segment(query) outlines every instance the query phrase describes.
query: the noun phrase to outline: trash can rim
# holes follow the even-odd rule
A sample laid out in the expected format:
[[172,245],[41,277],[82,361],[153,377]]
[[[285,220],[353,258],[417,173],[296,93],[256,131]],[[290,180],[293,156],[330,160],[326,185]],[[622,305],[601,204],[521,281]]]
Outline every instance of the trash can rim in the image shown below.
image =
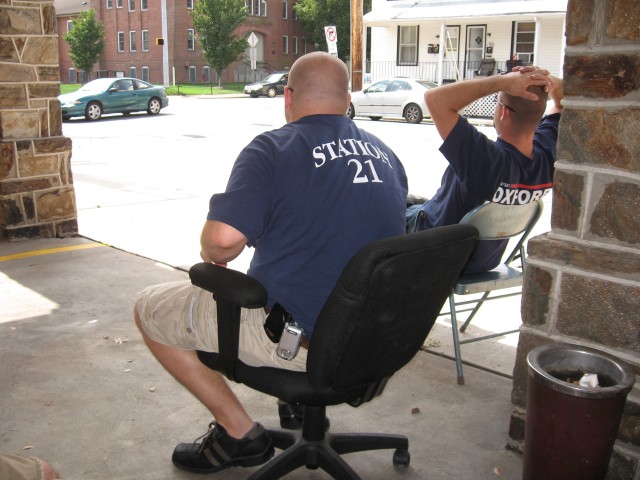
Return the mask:
[[[628,394],[635,382],[635,371],[625,362],[605,352],[588,347],[570,344],[562,343],[558,344],[547,344],[532,349],[527,356],[528,374],[557,391],[573,396],[591,398],[609,398]],[[545,356],[564,352],[569,352],[575,355],[586,355],[594,358],[598,357],[599,361],[607,362],[619,373],[620,378],[615,385],[604,387],[592,388],[566,382],[550,374],[539,361]],[[601,372],[584,372],[588,373],[603,373]]]

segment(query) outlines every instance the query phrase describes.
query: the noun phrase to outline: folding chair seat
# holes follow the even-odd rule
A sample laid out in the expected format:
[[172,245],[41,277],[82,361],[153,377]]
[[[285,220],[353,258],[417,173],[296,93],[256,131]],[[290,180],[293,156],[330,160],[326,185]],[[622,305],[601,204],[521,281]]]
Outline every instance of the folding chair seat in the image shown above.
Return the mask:
[[[458,384],[463,385],[464,381],[460,345],[498,337],[517,332],[518,329],[471,338],[460,341],[458,333],[458,313],[471,312],[460,328],[460,332],[464,333],[477,312],[485,302],[521,294],[521,288],[519,291],[490,296],[492,292],[522,286],[526,255],[525,242],[541,215],[543,207],[541,199],[524,205],[505,205],[497,203],[487,203],[477,207],[466,215],[459,223],[473,225],[478,229],[480,242],[484,241],[517,238],[517,242],[511,252],[500,265],[488,272],[471,274],[463,274],[458,278],[449,298],[449,311],[439,314],[444,315],[450,314],[451,318],[455,359]],[[455,297],[481,293],[482,297],[464,301],[456,301]],[[476,304],[472,308],[459,308]]]

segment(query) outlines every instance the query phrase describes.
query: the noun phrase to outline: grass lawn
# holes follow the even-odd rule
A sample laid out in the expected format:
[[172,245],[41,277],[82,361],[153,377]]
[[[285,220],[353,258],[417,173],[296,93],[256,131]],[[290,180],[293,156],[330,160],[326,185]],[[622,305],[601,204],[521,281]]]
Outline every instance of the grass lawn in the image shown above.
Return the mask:
[[[186,84],[170,86],[166,89],[168,95],[207,95],[239,93],[243,92],[244,83],[231,83],[227,84],[223,84],[221,88],[216,84]],[[73,92],[77,90],[81,87],[81,84],[76,84],[62,83],[60,87],[61,94]]]

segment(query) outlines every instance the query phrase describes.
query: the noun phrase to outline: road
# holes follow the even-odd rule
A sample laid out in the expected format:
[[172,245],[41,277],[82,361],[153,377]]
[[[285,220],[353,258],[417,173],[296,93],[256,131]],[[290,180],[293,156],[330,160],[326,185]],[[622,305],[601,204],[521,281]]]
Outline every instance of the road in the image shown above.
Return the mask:
[[[256,134],[284,125],[283,98],[220,98],[170,97],[170,105],[157,116],[142,114],[106,116],[96,122],[74,119],[63,124],[63,134],[72,139],[72,167],[78,212],[79,231],[82,235],[173,266],[186,267],[199,260],[199,234],[206,217],[210,195],[224,190],[233,162],[240,151]],[[438,150],[441,141],[434,126],[428,121],[415,125],[393,120],[374,121],[356,118],[356,123],[385,141],[402,160],[408,175],[410,192],[428,197],[438,188],[446,162]],[[248,250],[234,263],[234,269],[245,270],[252,251]],[[494,128],[480,127],[488,136],[495,136]]]

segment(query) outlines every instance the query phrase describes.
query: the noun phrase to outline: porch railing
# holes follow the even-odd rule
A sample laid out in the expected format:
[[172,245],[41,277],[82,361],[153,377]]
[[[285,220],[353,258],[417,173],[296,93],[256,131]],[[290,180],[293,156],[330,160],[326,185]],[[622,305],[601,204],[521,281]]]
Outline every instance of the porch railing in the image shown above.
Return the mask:
[[[387,78],[396,76],[412,78],[434,82],[438,82],[440,66],[439,62],[420,62],[415,65],[400,65],[395,61],[375,61],[366,63],[366,72],[363,81],[366,85]],[[473,72],[480,68],[481,62],[481,61],[456,62],[446,61],[442,63],[442,73],[443,81],[446,83],[466,78],[473,78]],[[496,61],[493,75],[507,72],[507,61]]]

